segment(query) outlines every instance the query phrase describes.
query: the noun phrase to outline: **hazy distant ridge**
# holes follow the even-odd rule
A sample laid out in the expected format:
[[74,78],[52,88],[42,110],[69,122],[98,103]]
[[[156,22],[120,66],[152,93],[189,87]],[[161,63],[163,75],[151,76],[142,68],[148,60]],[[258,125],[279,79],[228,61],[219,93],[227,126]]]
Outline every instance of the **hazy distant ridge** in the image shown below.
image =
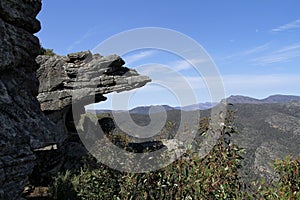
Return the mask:
[[250,97],[238,95],[233,95],[229,97],[225,100],[229,103],[235,104],[237,103],[246,104],[254,104],[273,103],[286,103],[294,101],[300,101],[300,96],[286,95],[273,95],[263,99],[257,99]]
[[[296,101],[300,101],[300,96],[288,95],[273,95],[263,99],[258,99],[246,96],[238,95],[233,95],[227,98],[226,99],[227,103],[238,104],[259,104],[280,103],[286,103]],[[163,110],[167,111],[174,110],[193,111],[198,110],[207,110],[219,104],[217,103],[213,103],[208,102],[204,103],[200,103],[181,107],[179,106],[173,107],[166,105],[161,105],[141,106],[137,107],[130,110],[129,112],[133,114],[148,114],[151,109],[151,113],[155,113],[162,112]],[[111,112],[111,110],[94,110],[88,109],[87,112],[96,113],[104,113]],[[224,99],[220,102],[224,102],[225,100]],[[120,113],[123,110],[119,110]]]

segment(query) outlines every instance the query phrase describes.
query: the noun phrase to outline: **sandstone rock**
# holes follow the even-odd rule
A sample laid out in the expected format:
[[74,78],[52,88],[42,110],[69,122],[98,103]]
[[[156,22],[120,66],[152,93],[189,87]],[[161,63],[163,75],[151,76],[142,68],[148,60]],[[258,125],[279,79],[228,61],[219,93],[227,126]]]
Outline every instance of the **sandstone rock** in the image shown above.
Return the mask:
[[[49,151],[37,151],[37,165],[30,180],[35,180],[39,179],[42,183],[47,180],[58,171],[69,169],[79,168],[83,156],[87,155],[87,151],[83,145],[77,133],[77,128],[82,126],[86,135],[92,134],[96,134],[97,130],[95,128],[98,123],[97,118],[95,124],[91,124],[89,120],[76,126],[73,117],[72,106],[80,107],[80,114],[84,114],[84,106],[93,103],[106,100],[103,94],[125,91],[140,87],[151,81],[147,76],[141,76],[135,70],[122,66],[126,63],[117,55],[103,56],[97,54],[93,54],[89,51],[73,53],[64,56],[60,56],[56,55],[52,56],[41,55],[35,58],[40,67],[37,71],[37,76],[40,81],[38,98],[41,108],[49,119],[55,124],[58,129],[55,134],[57,150],[50,149]],[[53,160],[49,159],[55,154],[57,159]]]
[[59,130],[60,130],[56,137],[58,143],[62,144],[72,132],[76,132],[76,128],[72,127],[73,119],[71,105],[80,103],[82,110],[82,115],[84,112],[84,106],[88,104],[106,100],[103,94],[128,90],[140,87],[151,81],[148,77],[139,75],[135,70],[123,67],[124,62],[118,55],[112,55],[104,57],[98,54],[92,55],[91,51],[84,51],[61,56],[51,56],[41,55],[36,58],[36,60],[40,67],[37,71],[37,76],[40,82],[39,89],[39,93],[37,97],[41,105],[41,108],[46,114],[51,121],[55,123]]
[[36,97],[38,93],[38,81],[35,75],[35,70],[39,67],[34,58],[40,53],[40,46],[38,38],[32,35],[40,29],[40,23],[35,18],[41,7],[41,2],[38,0],[34,1],[14,0],[1,0],[0,3],[0,96],[0,191],[0,199],[19,199],[29,175],[30,175],[35,164],[35,156],[32,149],[43,147],[54,141],[55,130],[54,125],[41,111]]
[[[124,62],[118,55],[104,56],[98,54],[92,55],[89,51],[70,54],[66,56],[40,56],[35,60],[38,54],[42,53],[38,38],[32,34],[40,30],[40,24],[36,17],[41,8],[41,0],[0,0],[0,128],[0,199],[19,199],[30,174],[32,174],[33,168],[41,167],[42,173],[46,173],[51,169],[53,174],[64,164],[64,153],[75,150],[83,152],[82,146],[77,145],[80,140],[73,139],[76,135],[72,122],[71,106],[74,101],[83,106],[92,102],[102,101],[106,99],[103,95],[114,91],[118,92],[141,87],[151,80],[147,77],[139,75],[136,71],[123,67]],[[46,165],[44,161],[45,156],[44,152],[50,152]],[[50,145],[56,148],[46,148]],[[77,94],[74,100],[73,93]]]
[[41,27],[40,28],[40,23],[36,18],[36,16],[39,12],[41,8],[41,1],[37,0],[34,1],[30,0],[22,0],[24,1],[16,0],[4,0],[0,2],[0,13],[1,18],[10,24],[17,27],[24,29],[30,33],[34,33],[39,31]]
[[66,56],[38,56],[36,60],[40,65],[40,67],[37,72],[37,76],[40,82],[38,99],[41,104],[42,111],[58,111],[63,109],[77,101],[82,101],[86,105],[90,103],[106,100],[103,94],[114,92],[119,92],[136,88],[141,87],[151,80],[146,76],[139,75],[135,70],[123,67],[124,62],[118,55],[112,55],[105,57],[98,54],[93,55],[88,51],[82,52],[69,54]]

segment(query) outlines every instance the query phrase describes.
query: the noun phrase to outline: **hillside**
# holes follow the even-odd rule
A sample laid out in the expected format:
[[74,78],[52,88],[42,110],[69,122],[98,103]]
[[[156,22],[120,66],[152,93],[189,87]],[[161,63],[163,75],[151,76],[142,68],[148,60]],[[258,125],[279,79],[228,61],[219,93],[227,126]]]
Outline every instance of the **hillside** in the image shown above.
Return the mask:
[[[291,155],[295,156],[300,153],[299,147],[300,143],[300,101],[292,101],[297,99],[297,97],[273,96],[259,101],[259,103],[249,98],[242,98],[244,99],[251,100],[252,103],[235,103],[232,108],[236,113],[235,123],[238,129],[238,134],[231,137],[232,142],[245,149],[243,165],[243,177],[248,180],[252,180],[258,177],[262,177],[268,179],[274,178],[273,166],[272,161],[278,158],[283,159],[286,155]],[[174,122],[172,129],[165,128],[162,132],[168,131],[172,134],[176,133],[180,120],[181,110],[169,109],[167,112],[167,121]],[[143,109],[140,113],[136,112],[131,114],[132,119],[139,125],[144,126],[148,125],[151,122],[149,117]],[[200,111],[201,117],[209,117],[211,111],[209,110]],[[276,103],[279,102],[285,102],[291,100],[289,103]],[[119,122],[123,125],[126,124],[126,119],[124,122]],[[163,135],[159,135],[155,138],[161,138]],[[135,111],[141,111],[141,109],[135,109]],[[237,98],[241,101],[241,96]],[[269,103],[260,103],[262,102],[271,102]]]
[[225,99],[229,103],[235,104],[237,103],[246,104],[255,104],[274,103],[285,103],[295,101],[300,101],[300,97],[299,96],[289,95],[282,95],[276,94],[278,95],[272,95],[266,98],[262,99],[258,99],[246,96],[238,95],[233,95]]
[[300,153],[299,146],[300,148],[300,102],[291,102],[293,103],[269,104],[236,104],[233,106],[237,109],[236,118],[236,126],[237,124],[239,134],[232,138],[233,142],[246,149],[244,164],[244,170],[250,172],[249,177],[255,174],[269,179],[273,173],[272,160],[279,158],[283,158],[288,155],[296,155]]

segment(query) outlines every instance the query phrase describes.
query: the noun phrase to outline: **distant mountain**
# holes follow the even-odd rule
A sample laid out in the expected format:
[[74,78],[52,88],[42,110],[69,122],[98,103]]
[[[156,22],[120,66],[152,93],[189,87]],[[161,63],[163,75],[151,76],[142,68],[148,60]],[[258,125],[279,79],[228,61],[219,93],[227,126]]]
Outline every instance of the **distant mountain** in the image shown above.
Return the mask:
[[[143,114],[148,115],[150,110],[153,113],[158,113],[163,111],[163,110],[167,111],[176,110],[188,111],[205,110],[210,109],[218,104],[219,103],[215,103],[205,102],[207,103],[202,103],[196,104],[180,107],[181,106],[173,107],[166,105],[161,105],[141,106],[134,108],[128,111],[132,114]],[[86,112],[97,114],[106,113],[110,113],[113,111],[111,110],[106,110],[108,109],[103,110],[99,110],[87,109]],[[125,110],[116,110],[113,112],[125,112]]]
[[89,113],[98,114],[106,113],[110,113],[113,111],[111,110],[106,109],[102,110],[99,110],[89,109],[84,110]]
[[137,107],[131,110],[130,109],[130,113],[141,114],[148,114],[150,109],[152,113],[157,113],[162,111],[161,108],[162,108],[166,111],[177,110],[188,111],[205,110],[209,109],[217,105],[219,103],[215,103],[205,102],[207,103],[202,103],[196,104],[180,107],[181,106],[173,107],[167,105],[157,106],[147,106]]
[[210,109],[211,108],[217,105],[219,103],[209,102],[205,102],[207,103],[202,103],[190,105],[182,107],[175,107],[175,109],[186,111],[204,110]]
[[[227,98],[226,99],[227,103],[238,104],[243,104],[247,103],[252,104],[259,104],[261,103],[260,100],[253,98],[245,96],[237,95],[233,95]],[[223,103],[226,100],[222,100]]]
[[158,113],[163,111],[163,110],[167,111],[174,110],[176,109],[172,107],[167,105],[161,105],[163,106],[156,105],[152,105],[154,106],[143,106],[134,108],[129,111],[132,114],[149,114],[150,110],[153,113]]
[[[300,96],[286,95],[273,95],[268,97],[264,99],[257,99],[245,96],[237,95],[233,95],[229,97],[225,100],[229,103],[236,104],[255,104],[274,103],[286,103],[294,101],[300,101]],[[225,101],[223,100],[222,100],[223,102]]]
[[300,96],[286,95],[273,95],[271,96],[270,96],[266,98],[261,100],[262,102],[267,103],[286,103],[294,101],[300,101]]
[[[151,113],[158,113],[164,111],[162,110],[168,111],[172,110],[176,110],[176,109],[170,106],[166,105],[161,105],[163,106],[157,105],[153,105],[149,106],[141,106],[134,108],[128,111],[132,114],[139,114],[148,115],[151,110]],[[109,113],[116,112],[120,113],[125,112],[127,111],[125,110],[109,110],[107,109],[103,110],[99,110],[87,109],[86,112],[97,114]]]
[[[173,107],[166,105],[157,105],[145,106],[141,106],[134,108],[129,111],[132,114],[148,114],[151,109],[152,114],[153,113],[157,113],[162,112],[162,108],[166,111],[177,110],[188,111],[205,110],[210,109],[219,104],[217,103],[212,102],[208,102],[204,103],[200,103],[181,107],[180,106],[174,107]],[[286,103],[296,101],[300,101],[300,96],[286,95],[273,95],[268,97],[264,99],[258,99],[246,96],[238,95],[233,95],[227,98],[226,99],[227,103],[238,104],[258,104],[279,103]],[[98,114],[105,113],[110,113],[113,111],[111,110],[97,110],[87,109],[86,112]],[[125,110],[118,110],[114,112],[125,112]],[[224,102],[225,100],[224,99],[220,102]]]

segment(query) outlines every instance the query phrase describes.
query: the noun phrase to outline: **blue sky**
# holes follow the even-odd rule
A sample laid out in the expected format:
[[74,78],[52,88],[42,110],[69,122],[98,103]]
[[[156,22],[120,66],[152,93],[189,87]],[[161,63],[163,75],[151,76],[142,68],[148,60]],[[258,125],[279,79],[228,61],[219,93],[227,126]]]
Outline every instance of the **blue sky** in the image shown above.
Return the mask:
[[[36,34],[40,39],[42,45],[47,48],[52,48],[57,53],[63,55],[72,52],[87,50],[93,50],[97,45],[113,35],[130,29],[148,27],[160,27],[174,30],[184,34],[198,42],[212,58],[223,80],[226,96],[235,95],[245,95],[257,98],[264,98],[273,94],[285,94],[300,95],[299,85],[300,77],[300,2],[296,0],[237,1],[232,0],[224,1],[198,1],[194,0],[188,1],[164,1],[160,0],[144,1],[139,0],[123,1],[107,1],[89,0],[85,1],[55,0],[43,1],[43,7],[38,17],[42,24],[42,30]],[[158,73],[150,69],[156,69],[150,64],[157,63],[172,68],[177,72],[178,76],[186,79],[195,93],[196,101],[202,102],[211,101],[209,93],[201,77],[193,72],[193,68],[186,62],[177,56],[161,51],[150,49],[143,49],[138,51],[134,51],[122,56],[126,62],[126,66],[136,69],[140,72],[148,72],[150,77]],[[178,97],[167,88],[163,88],[158,85],[152,84],[135,91],[128,102],[128,107],[131,108],[139,105],[160,104],[179,105]],[[170,76],[159,73],[160,77],[155,78],[166,81],[172,81]],[[96,106],[103,108],[111,107],[111,102],[107,101]]]

